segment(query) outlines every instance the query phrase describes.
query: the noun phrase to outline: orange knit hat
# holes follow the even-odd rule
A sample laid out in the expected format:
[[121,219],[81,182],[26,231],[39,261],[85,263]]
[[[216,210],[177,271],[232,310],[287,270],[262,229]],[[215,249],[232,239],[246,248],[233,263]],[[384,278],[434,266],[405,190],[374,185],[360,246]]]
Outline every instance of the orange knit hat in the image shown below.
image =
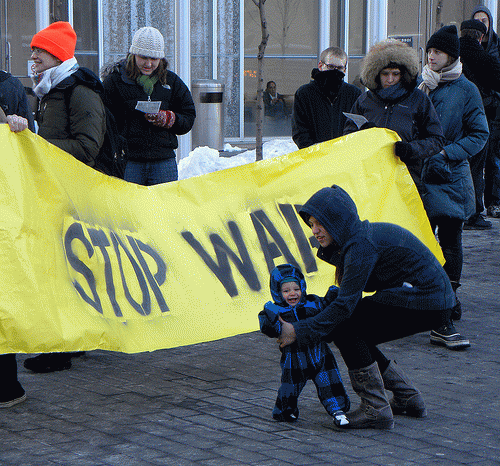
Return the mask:
[[53,23],[46,28],[36,33],[33,37],[30,45],[32,49],[36,47],[46,51],[62,61],[65,61],[73,57],[75,49],[77,37],[75,32],[70,23],[61,21]]

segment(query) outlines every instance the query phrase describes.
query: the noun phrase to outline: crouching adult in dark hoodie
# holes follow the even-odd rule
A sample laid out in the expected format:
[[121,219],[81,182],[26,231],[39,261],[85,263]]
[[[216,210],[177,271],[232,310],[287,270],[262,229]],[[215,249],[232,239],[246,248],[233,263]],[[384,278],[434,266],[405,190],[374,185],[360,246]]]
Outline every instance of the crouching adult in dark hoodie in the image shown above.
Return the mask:
[[[346,415],[349,421],[347,428],[370,428],[389,429],[394,426],[393,413],[423,418],[426,414],[425,404],[420,392],[409,380],[398,365],[386,358],[376,345],[432,329],[448,321],[456,301],[450,281],[445,271],[431,251],[412,233],[397,225],[386,223],[372,223],[360,220],[355,203],[343,188],[335,185],[330,188],[323,188],[312,196],[301,209],[299,213],[319,242],[318,257],[336,267],[336,276],[339,287],[338,297],[315,316],[292,324],[281,321],[282,329],[279,341],[282,347],[297,341],[299,346],[321,341],[334,342],[339,349],[348,368],[353,389],[361,398],[360,408]],[[394,396],[389,403],[384,390],[392,391]],[[365,297],[361,294],[365,292],[376,292]]]

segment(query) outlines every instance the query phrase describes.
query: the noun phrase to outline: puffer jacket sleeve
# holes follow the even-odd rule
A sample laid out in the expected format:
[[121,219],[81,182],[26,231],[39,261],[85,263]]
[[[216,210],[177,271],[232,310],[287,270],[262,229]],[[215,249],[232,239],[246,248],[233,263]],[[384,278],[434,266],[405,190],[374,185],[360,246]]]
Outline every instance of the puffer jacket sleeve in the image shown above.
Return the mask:
[[418,89],[414,90],[416,100],[415,107],[418,109],[415,114],[415,121],[418,134],[416,139],[408,142],[411,148],[411,155],[404,161],[408,163],[413,160],[424,159],[433,155],[441,151],[445,141],[441,124],[436,111],[431,101],[427,95]]
[[308,101],[310,100],[307,96],[303,86],[296,91],[294,98],[292,121],[292,128],[293,140],[299,149],[309,147],[315,143],[314,136],[311,132],[313,131],[311,119],[309,113],[309,108]]
[[464,106],[464,112],[462,116],[462,137],[446,145],[444,148],[447,158],[454,161],[464,160],[469,159],[481,151],[488,139],[489,135],[488,125],[481,97],[478,88],[472,83],[469,82],[464,96],[466,100]]
[[106,118],[104,106],[99,95],[94,91],[83,85],[78,85],[72,91],[69,102],[69,131],[72,137],[64,139],[46,139],[50,142],[65,151],[69,153],[82,162],[93,167],[95,160],[104,141],[104,137],[106,129]]
[[305,346],[315,344],[321,341],[331,341],[331,334],[336,327],[351,316],[362,297],[363,292],[376,264],[378,257],[373,246],[367,243],[356,243],[346,251],[344,258],[344,273],[341,286],[335,299],[314,317],[293,323],[299,346]]
[[190,91],[184,82],[177,76],[176,76],[173,82],[172,87],[173,87],[172,98],[169,109],[175,113],[176,117],[174,125],[169,130],[178,135],[182,135],[188,133],[191,129],[195,120],[196,114],[194,102]]
[[104,90],[103,97],[103,102],[113,115],[117,124],[119,132],[123,134],[125,123],[125,119],[128,114],[127,108],[117,86],[117,81],[120,79],[118,71],[113,71],[104,78],[103,83]]

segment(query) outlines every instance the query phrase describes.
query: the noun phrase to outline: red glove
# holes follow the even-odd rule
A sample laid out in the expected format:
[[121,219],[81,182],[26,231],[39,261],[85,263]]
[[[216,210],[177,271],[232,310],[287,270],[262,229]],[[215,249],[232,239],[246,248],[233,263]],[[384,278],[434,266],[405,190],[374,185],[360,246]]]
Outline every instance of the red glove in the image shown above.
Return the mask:
[[156,114],[145,114],[146,119],[151,123],[159,127],[167,128],[171,128],[174,123],[176,118],[175,113],[169,110],[161,110]]

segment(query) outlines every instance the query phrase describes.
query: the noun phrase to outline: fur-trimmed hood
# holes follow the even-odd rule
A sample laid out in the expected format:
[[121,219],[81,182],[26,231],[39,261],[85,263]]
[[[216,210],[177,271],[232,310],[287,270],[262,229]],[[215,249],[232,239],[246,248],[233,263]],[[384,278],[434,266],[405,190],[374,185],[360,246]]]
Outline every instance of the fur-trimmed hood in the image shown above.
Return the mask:
[[[391,63],[395,63],[406,68],[411,81],[415,81],[419,71],[418,57],[415,50],[402,42],[394,39],[388,39],[378,43],[373,46],[363,60],[361,68],[360,78],[363,84],[372,91],[380,87],[378,79],[379,73]],[[411,83],[407,82],[405,86]]]

